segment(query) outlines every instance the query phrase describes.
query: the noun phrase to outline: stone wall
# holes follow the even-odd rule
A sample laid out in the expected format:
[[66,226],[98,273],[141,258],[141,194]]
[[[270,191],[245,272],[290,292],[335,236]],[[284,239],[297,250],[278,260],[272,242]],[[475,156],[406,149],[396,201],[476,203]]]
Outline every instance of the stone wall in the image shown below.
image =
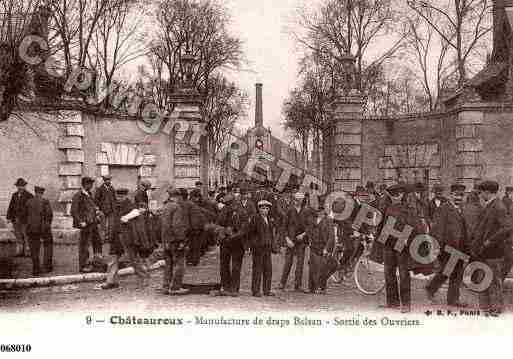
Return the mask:
[[488,108],[484,113],[482,125],[479,128],[479,135],[482,141],[482,161],[484,168],[485,177],[497,180],[502,186],[509,185],[513,185],[513,108],[496,108]]
[[[63,133],[59,120],[63,117],[47,114],[23,113],[11,117],[6,121],[0,123],[0,160],[2,172],[0,179],[0,215],[5,216],[11,194],[15,190],[14,183],[18,177],[23,177],[29,182],[27,189],[33,193],[34,185],[40,185],[46,188],[46,195],[52,202],[56,210],[62,210],[57,204],[61,185],[61,181],[57,174],[59,169],[59,165],[64,159],[64,153],[58,150],[59,140]],[[23,120],[18,117],[22,116]]]
[[[147,134],[140,129],[135,120],[125,118],[101,117],[90,115],[84,115],[83,121],[84,129],[84,145],[85,159],[83,171],[83,175],[97,178],[97,184],[101,184],[101,176],[112,172],[110,168],[116,168],[116,172],[126,170],[126,174],[134,177],[131,188],[135,188],[139,176],[150,180],[155,190],[152,197],[161,203],[166,197],[165,191],[174,180],[173,175],[173,153],[171,136],[161,131],[155,134]],[[115,176],[112,180],[114,186],[118,185]],[[123,178],[125,183],[127,178]]]

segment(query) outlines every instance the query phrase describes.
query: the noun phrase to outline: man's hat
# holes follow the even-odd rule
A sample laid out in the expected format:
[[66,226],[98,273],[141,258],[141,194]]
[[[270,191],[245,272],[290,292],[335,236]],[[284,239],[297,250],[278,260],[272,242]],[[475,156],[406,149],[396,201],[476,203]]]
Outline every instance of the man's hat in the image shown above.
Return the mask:
[[151,182],[147,179],[144,179],[140,181],[141,186],[145,187],[146,189],[150,189],[152,185],[151,186]]
[[505,189],[506,192],[512,192],[513,190],[513,186],[506,186]]
[[83,177],[81,181],[83,187],[84,186],[87,184],[90,184],[95,182],[95,180],[93,178],[89,177]]
[[258,207],[272,207],[272,203],[266,200],[262,200],[258,202]]
[[379,187],[380,190],[383,191],[387,189],[387,185],[383,183],[384,184],[380,184]]
[[305,198],[305,194],[301,192],[297,192],[294,194],[294,198],[298,200],[303,200]]
[[423,183],[419,182],[418,182],[414,184],[414,191],[417,192],[422,192],[426,191],[426,187]]
[[106,179],[112,179],[112,175],[108,174],[101,177],[105,180]]
[[45,188],[39,186],[35,186],[34,189],[35,192],[38,193],[44,193],[45,189]]
[[14,185],[17,186],[23,186],[27,185],[28,182],[24,179],[22,178],[18,178]]
[[478,189],[478,190],[483,191],[488,191],[492,193],[497,193],[499,190],[499,185],[496,181],[491,181],[489,180],[485,181],[479,184]]
[[392,185],[387,188],[387,192],[388,192],[393,195],[406,192],[406,186],[403,184],[395,184],[393,185]]
[[453,184],[452,186],[451,184],[450,191],[453,192],[465,192],[466,188],[466,186],[461,184]]
[[367,190],[362,186],[360,185],[356,187],[355,193],[358,194],[362,194],[367,193]]
[[202,194],[200,190],[199,189],[195,189],[193,190],[192,190],[190,194],[190,198],[201,198],[202,196]]
[[374,182],[370,181],[367,182],[365,187],[368,189],[375,189],[375,185]]
[[444,192],[445,189],[444,186],[443,186],[439,184],[433,186],[433,192],[435,193],[439,193]]
[[200,181],[196,181],[195,184],[195,186],[201,186],[204,184]]
[[229,194],[227,195],[222,198],[222,202],[226,204],[229,204],[235,200],[235,197],[231,194]]
[[177,189],[171,186],[170,186],[167,191],[169,196],[172,197],[181,197],[182,195],[180,191],[180,190]]
[[116,194],[119,195],[128,195],[129,191],[129,189],[125,188],[120,188],[116,189]]

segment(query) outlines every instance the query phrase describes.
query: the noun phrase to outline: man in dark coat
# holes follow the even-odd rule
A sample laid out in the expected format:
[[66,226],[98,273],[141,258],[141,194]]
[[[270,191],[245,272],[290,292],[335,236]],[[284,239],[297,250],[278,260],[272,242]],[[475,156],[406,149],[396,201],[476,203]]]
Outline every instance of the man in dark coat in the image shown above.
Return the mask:
[[443,250],[445,245],[449,245],[463,253],[468,253],[468,238],[467,227],[462,210],[462,206],[466,188],[464,185],[454,184],[450,188],[451,194],[449,200],[444,201],[434,213],[431,235],[440,243],[442,250],[439,258],[441,265],[439,271],[431,280],[426,287],[426,291],[429,299],[433,300],[436,293],[447,280],[449,279],[449,286],[447,294],[447,304],[451,306],[460,307],[467,307],[465,303],[460,302],[460,287],[463,279],[464,267],[464,262],[460,260],[457,264],[449,278],[444,275],[443,272],[450,258],[450,254]]
[[98,218],[99,210],[92,196],[91,191],[95,180],[87,176],[82,179],[82,189],[75,194],[72,199],[71,212],[73,219],[73,227],[80,229],[79,256],[79,268],[80,272],[91,272],[93,268],[88,262],[89,258],[89,247],[92,243],[94,257],[101,257],[102,251],[102,245],[98,229]]
[[[384,263],[386,298],[386,308],[397,308],[401,307],[401,312],[406,313],[411,312],[411,281],[409,263],[410,256],[407,244],[402,251],[396,251],[394,247],[398,239],[389,236],[385,242],[384,251]],[[396,222],[394,228],[399,231],[404,229],[404,226],[409,225],[414,229],[410,238],[414,237],[417,233],[421,233],[424,224],[416,214],[415,208],[411,207],[404,198],[407,189],[402,184],[392,185],[387,189],[391,202],[387,207],[383,215],[383,223],[387,223],[387,220],[391,217],[395,218]],[[399,271],[399,279],[396,272]],[[378,237],[382,234],[378,232]]]
[[[113,234],[110,247],[110,254],[114,257],[107,267],[107,281],[100,286],[101,289],[111,289],[119,287],[118,270],[119,272],[119,261],[124,253],[128,261],[141,281],[143,287],[149,278],[149,275],[137,253],[132,236],[132,232],[129,221],[125,216],[132,212],[136,207],[128,198],[129,189],[121,188],[116,191],[117,199],[114,205],[114,211]],[[138,209],[142,216],[145,209]]]
[[116,192],[111,182],[112,177],[109,175],[105,175],[107,176],[103,176],[103,182],[101,186],[96,190],[95,195],[95,201],[100,210],[104,214],[103,218],[102,223],[104,238],[104,242],[110,242],[113,235],[113,229],[115,218],[114,208],[116,205]]
[[430,200],[429,200],[427,208],[428,213],[428,217],[430,225],[432,225],[436,211],[441,207],[441,205],[447,202],[447,198],[443,196],[444,192],[444,187],[440,185],[435,185],[433,188],[434,197]]
[[8,221],[12,222],[16,240],[16,256],[24,256],[29,255],[28,239],[26,230],[27,224],[27,201],[34,196],[26,190],[27,181],[22,178],[19,178],[14,185],[17,187],[17,191],[12,195],[6,217]]
[[164,204],[161,216],[162,224],[162,238],[165,264],[163,276],[163,286],[157,290],[163,294],[170,294],[170,289],[173,288],[181,287],[179,280],[180,273],[176,273],[183,268],[177,266],[181,263],[178,257],[180,244],[176,242],[176,239],[173,232],[173,224],[174,216],[179,207],[182,196],[179,190],[170,187],[168,190],[168,198]]
[[326,285],[321,277],[322,268],[325,263],[325,259],[329,253],[332,253],[335,243],[335,226],[332,219],[328,217],[323,204],[320,203],[313,222],[307,230],[310,241],[309,279],[309,289],[310,293],[325,293]]
[[506,208],[509,215],[512,216],[513,216],[513,198],[512,200],[513,187],[511,186],[507,186],[505,190],[505,195],[503,198],[503,202]]
[[139,203],[146,203],[146,206],[148,209],[149,205],[149,201],[148,190],[150,190],[152,185],[150,181],[146,179],[143,179],[139,181],[138,188],[135,192],[134,195],[134,201],[136,204]]
[[187,191],[182,188],[170,193],[170,199],[177,203],[178,207],[174,213],[171,220],[171,224],[170,235],[167,239],[167,244],[165,248],[169,250],[172,258],[172,273],[170,273],[172,280],[171,286],[169,290],[169,295],[179,295],[186,294],[190,291],[183,287],[183,279],[185,272],[187,251],[190,245],[190,232],[194,224],[192,222],[195,216],[191,211],[191,206],[187,199]]
[[256,297],[261,297],[261,287],[264,295],[265,296],[275,296],[271,291],[272,275],[272,259],[271,255],[274,247],[275,249],[275,234],[276,228],[274,220],[270,216],[270,209],[272,205],[269,201],[263,200],[258,203],[259,213],[251,216],[247,226],[247,230],[246,234],[251,248],[252,260],[252,295]]
[[220,272],[222,288],[218,295],[227,295],[235,297],[239,295],[241,270],[244,254],[247,246],[245,232],[245,228],[240,207],[235,203],[235,199],[232,194],[228,194],[224,198],[225,207],[222,208],[218,216],[217,224],[225,228],[225,238],[221,241],[220,248]]
[[30,248],[33,267],[33,276],[37,276],[41,273],[40,262],[40,254],[41,240],[43,240],[43,260],[44,272],[51,272],[53,269],[52,263],[53,251],[53,239],[51,229],[51,225],[53,217],[53,213],[48,199],[43,198],[45,189],[35,185],[35,196],[27,201],[27,233],[30,243]]
[[502,312],[504,303],[503,298],[503,286],[504,272],[510,270],[510,263],[505,263],[505,252],[508,251],[508,258],[511,258],[511,251],[513,227],[511,219],[502,201],[497,196],[499,189],[498,183],[494,181],[484,181],[478,187],[481,200],[486,204],[475,228],[472,234],[472,246],[471,253],[477,260],[481,260],[489,266],[493,273],[493,278],[489,287],[484,291],[479,293],[479,303],[480,309],[487,312],[492,315],[498,315]]
[[285,254],[285,262],[279,288],[281,290],[285,289],[293,263],[295,257],[296,259],[295,282],[295,290],[299,292],[304,292],[303,287],[303,272],[305,256],[305,250],[308,242],[307,229],[311,221],[312,213],[309,207],[303,206],[304,194],[298,191],[294,196],[294,205],[288,211],[286,215],[288,222],[288,232],[285,239],[287,247]]

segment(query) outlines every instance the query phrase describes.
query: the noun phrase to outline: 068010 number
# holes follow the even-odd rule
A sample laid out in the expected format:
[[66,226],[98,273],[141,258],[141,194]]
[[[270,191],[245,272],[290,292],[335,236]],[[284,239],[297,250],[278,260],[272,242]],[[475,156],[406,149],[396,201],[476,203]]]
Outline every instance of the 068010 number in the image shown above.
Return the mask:
[[30,344],[1,344],[0,347],[0,352],[30,352],[32,348]]

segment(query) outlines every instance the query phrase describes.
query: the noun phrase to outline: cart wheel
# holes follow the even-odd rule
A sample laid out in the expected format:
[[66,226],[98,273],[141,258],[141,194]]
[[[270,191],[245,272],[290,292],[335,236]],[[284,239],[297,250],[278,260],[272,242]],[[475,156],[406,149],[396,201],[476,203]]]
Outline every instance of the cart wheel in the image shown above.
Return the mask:
[[366,256],[361,256],[356,264],[354,271],[354,277],[357,287],[363,294],[370,295],[375,295],[379,293],[384,289],[385,285],[384,273],[383,269],[383,265],[378,263],[371,260]]

